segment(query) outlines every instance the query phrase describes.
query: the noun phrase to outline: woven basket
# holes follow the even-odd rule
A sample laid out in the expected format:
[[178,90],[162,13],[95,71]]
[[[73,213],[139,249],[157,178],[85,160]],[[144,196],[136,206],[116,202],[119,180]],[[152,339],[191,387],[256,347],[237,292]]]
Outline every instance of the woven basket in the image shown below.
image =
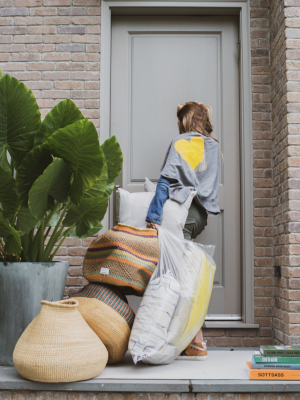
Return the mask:
[[108,364],[113,364],[122,360],[128,348],[128,344],[134,317],[134,313],[128,304],[123,301],[112,289],[99,284],[89,284],[80,292],[75,295],[76,299],[79,303],[78,309],[87,323],[99,337],[106,347],[109,355]]
[[84,320],[77,308],[78,304],[78,300],[62,300],[64,301],[53,302],[41,301],[41,310],[39,314],[30,324],[23,333],[16,345],[13,355],[13,360],[16,368],[22,377],[30,380],[42,382],[71,382],[90,379],[98,375],[103,371],[108,359],[108,354],[106,349],[101,341]]
[[84,259],[83,268],[83,275],[90,283],[94,282],[117,287],[125,295],[132,295],[143,296],[149,281],[158,263],[160,250],[158,244],[158,237],[156,229],[140,229],[124,224],[118,224],[106,233],[94,240],[88,248]]

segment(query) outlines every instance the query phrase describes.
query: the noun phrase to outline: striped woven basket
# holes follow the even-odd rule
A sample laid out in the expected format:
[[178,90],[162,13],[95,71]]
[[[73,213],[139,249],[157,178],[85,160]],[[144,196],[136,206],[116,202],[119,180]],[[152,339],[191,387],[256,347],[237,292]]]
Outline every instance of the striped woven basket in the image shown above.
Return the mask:
[[134,313],[128,304],[121,299],[113,290],[100,284],[93,283],[88,285],[80,292],[73,296],[79,303],[78,309],[85,320],[98,336],[107,348],[109,356],[108,363],[113,364],[122,360],[127,350],[131,329],[134,319]]
[[86,253],[83,265],[83,276],[90,282],[96,282],[116,286],[125,294],[134,294],[139,296],[143,295],[149,281],[158,263],[160,249],[159,251],[157,232],[155,229],[140,229],[123,224],[119,224],[105,234],[95,239],[89,247]]
[[77,308],[78,304],[78,300],[65,300],[57,302],[42,301],[41,310],[39,314],[29,325],[21,336],[15,347],[13,355],[13,360],[16,368],[22,377],[30,380],[42,382],[72,382],[90,379],[100,374],[106,366],[108,358],[108,353],[106,348],[99,338],[88,325],[83,318]]

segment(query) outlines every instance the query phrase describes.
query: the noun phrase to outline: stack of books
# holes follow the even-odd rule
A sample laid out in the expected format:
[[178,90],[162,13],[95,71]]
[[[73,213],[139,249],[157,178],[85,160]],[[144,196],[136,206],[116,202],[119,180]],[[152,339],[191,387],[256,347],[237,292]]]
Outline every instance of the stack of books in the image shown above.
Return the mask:
[[250,375],[250,380],[300,380],[300,345],[294,345],[288,346],[278,345],[270,346],[260,346],[260,352],[256,351],[252,358],[252,362],[247,362]]

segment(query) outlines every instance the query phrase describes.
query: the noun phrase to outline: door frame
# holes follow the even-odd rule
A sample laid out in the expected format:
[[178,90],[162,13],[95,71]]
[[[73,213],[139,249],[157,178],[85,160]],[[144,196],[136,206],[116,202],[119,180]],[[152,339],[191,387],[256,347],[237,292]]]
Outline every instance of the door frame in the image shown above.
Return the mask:
[[[248,0],[221,0],[217,1],[213,0],[207,1],[203,0],[185,1],[177,0],[157,1],[135,0],[101,0],[101,49],[100,84],[100,141],[102,142],[108,138],[110,133],[110,102],[111,66],[111,20],[112,14],[125,15],[187,15],[190,9],[194,14],[205,15],[223,15],[234,14],[239,16],[240,55],[239,63],[240,79],[240,120],[241,198],[241,236],[242,291],[242,322],[227,322],[225,325],[219,322],[216,326],[248,328],[256,328],[260,326],[254,323],[254,255],[253,208],[253,160],[252,107],[251,60],[250,15],[250,5]],[[109,224],[108,214],[102,224],[107,229]],[[210,327],[212,323],[206,323]]]

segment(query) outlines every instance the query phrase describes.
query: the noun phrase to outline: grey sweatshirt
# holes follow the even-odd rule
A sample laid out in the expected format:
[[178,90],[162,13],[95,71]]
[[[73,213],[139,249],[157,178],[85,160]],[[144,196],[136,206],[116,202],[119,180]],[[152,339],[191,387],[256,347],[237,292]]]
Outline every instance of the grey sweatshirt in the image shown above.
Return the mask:
[[169,188],[169,197],[174,200],[182,204],[186,201],[191,191],[196,190],[198,195],[194,199],[202,205],[208,212],[216,214],[221,213],[218,204],[219,190],[220,156],[218,143],[214,140],[196,132],[188,132],[178,136],[173,140],[168,149],[161,169],[161,176],[171,181]]

